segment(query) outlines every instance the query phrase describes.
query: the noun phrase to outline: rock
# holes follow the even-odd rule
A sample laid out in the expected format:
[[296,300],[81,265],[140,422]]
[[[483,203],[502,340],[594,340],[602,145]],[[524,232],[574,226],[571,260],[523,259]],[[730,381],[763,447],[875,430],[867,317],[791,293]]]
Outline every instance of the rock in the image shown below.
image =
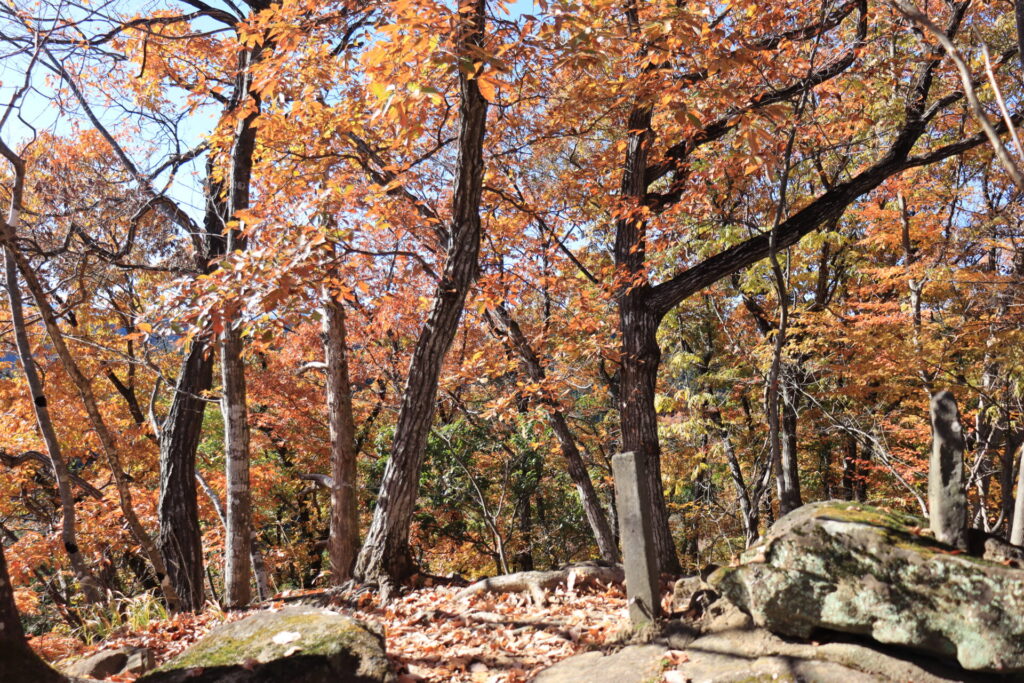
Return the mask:
[[146,677],[139,679],[139,683],[273,683],[281,681],[292,683],[375,683],[390,680],[389,666],[385,655],[383,635],[370,631],[367,625],[331,610],[302,606],[291,606],[275,612],[262,612],[239,621],[219,626],[186,651]]
[[762,629],[727,630],[707,635],[691,643],[679,658],[685,660],[675,668],[687,681],[723,683],[755,681],[813,681],[817,683],[863,683],[884,682],[944,683],[984,680],[980,675],[972,676],[959,669],[944,668],[881,652],[859,644],[842,642],[818,643],[788,642]]
[[702,578],[698,575],[686,576],[677,580],[674,585],[671,605],[673,612],[682,612],[689,609],[691,598],[696,592],[706,587]]
[[756,624],[777,633],[805,638],[822,629],[867,636],[878,642],[909,647],[938,656],[956,659],[965,669],[996,672],[1024,671],[1024,571],[967,555],[920,533],[924,519],[851,503],[826,502],[807,505],[780,519],[762,542],[745,553],[740,567],[719,569],[709,582],[731,601],[750,614]]
[[[697,575],[680,578],[674,585],[671,608],[674,613],[683,613],[692,618],[698,618],[709,605],[715,602],[719,596],[706,582],[707,577],[713,572],[707,569]],[[714,565],[710,565],[714,569],[718,568]]]
[[153,653],[149,648],[139,647],[125,647],[116,649],[100,651],[88,657],[79,660],[70,665],[67,670],[69,675],[96,679],[103,679],[118,674],[125,673],[142,674],[154,668],[155,660]]
[[148,648],[140,647],[142,648],[132,648],[134,651],[130,653],[127,661],[122,669],[121,673],[131,673],[140,675],[153,669],[156,664],[153,652]]
[[586,681],[614,681],[614,683],[644,683],[661,680],[662,663],[668,647],[658,644],[628,646],[612,654],[605,655],[598,651],[586,653],[569,658],[541,672],[533,679],[533,683],[578,683]]

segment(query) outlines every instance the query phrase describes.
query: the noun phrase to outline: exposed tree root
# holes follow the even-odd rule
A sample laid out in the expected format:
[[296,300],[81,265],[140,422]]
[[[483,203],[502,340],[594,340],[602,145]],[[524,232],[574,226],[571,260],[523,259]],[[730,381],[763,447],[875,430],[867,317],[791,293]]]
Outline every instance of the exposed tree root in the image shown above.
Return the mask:
[[472,584],[461,591],[457,597],[463,598],[484,593],[496,593],[519,592],[529,593],[537,605],[545,605],[547,600],[546,592],[561,586],[569,587],[590,586],[600,583],[623,583],[624,573],[621,565],[604,565],[596,563],[582,563],[551,571],[526,571],[483,579]]

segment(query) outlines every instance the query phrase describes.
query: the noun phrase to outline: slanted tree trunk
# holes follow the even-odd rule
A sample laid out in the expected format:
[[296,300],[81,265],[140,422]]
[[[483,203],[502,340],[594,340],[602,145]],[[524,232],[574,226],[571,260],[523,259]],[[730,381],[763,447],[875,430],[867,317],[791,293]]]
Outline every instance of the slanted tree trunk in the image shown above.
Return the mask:
[[4,231],[4,245],[5,279],[18,355],[31,396],[37,424],[46,446],[58,491],[62,514],[61,529],[61,540],[79,584],[87,601],[93,603],[102,601],[102,592],[98,582],[91,572],[77,542],[76,513],[69,474],[48,409],[47,399],[33,359],[24,313],[13,242],[19,228],[24,188],[25,166],[23,160],[4,143],[0,142],[0,151],[14,167],[14,178],[7,221]]
[[[62,515],[61,524],[61,540],[76,578],[87,601],[93,603],[103,601],[100,585],[90,570],[77,541],[76,513],[70,477],[48,409],[47,399],[33,359],[25,321],[16,265],[10,251],[10,247],[5,247],[5,263],[6,285],[19,361],[24,373],[33,404],[37,425],[45,443],[58,492]],[[14,230],[18,219],[13,210],[8,223]]]
[[[194,337],[182,358],[169,411],[159,427],[160,463],[160,493],[158,511],[160,526],[158,546],[167,566],[169,578],[181,600],[180,606],[183,611],[196,612],[204,606],[203,557],[196,488],[196,458],[207,402],[202,395],[213,387],[214,352],[209,334]],[[222,194],[224,184],[214,179],[213,158],[207,160],[206,203],[202,239],[194,257],[196,271],[207,274],[213,270],[213,262],[224,254],[226,246],[224,234],[227,206]]]
[[[118,494],[121,510],[131,532],[149,560],[169,606],[176,608],[178,600],[167,578],[163,562],[152,540],[137,517],[132,504],[130,490],[127,485],[114,438],[102,418],[90,381],[82,372],[68,349],[57,321],[57,316],[38,277],[28,261],[14,243],[15,231],[20,218],[24,176],[24,161],[4,143],[0,143],[0,152],[15,168],[15,182],[9,219],[3,227],[3,241],[5,249],[5,260],[13,262],[21,272],[38,310],[58,358],[82,399],[90,423],[99,439]],[[13,278],[16,286],[16,278],[7,277],[10,282]]]
[[141,546],[153,569],[169,607],[173,610],[178,610],[179,601],[167,577],[165,566],[156,546],[135,513],[131,495],[121,463],[115,439],[104,421],[94,394],[90,380],[84,375],[68,349],[57,321],[57,317],[42,285],[27,260],[17,250],[9,249],[7,253],[16,260],[46,328],[54,349],[64,368],[82,399],[90,424],[98,437],[118,494],[121,511],[133,536]]
[[331,513],[328,545],[333,581],[337,586],[351,578],[358,548],[357,479],[355,435],[346,341],[346,324],[344,304],[328,290],[324,297],[323,338],[327,367],[327,397],[331,450]]
[[[468,292],[477,275],[480,240],[480,204],[484,166],[483,146],[486,124],[487,101],[481,94],[475,77],[460,70],[460,118],[452,214],[446,260],[427,321],[420,333],[413,355],[399,413],[391,456],[386,467],[372,522],[357,560],[355,575],[362,580],[378,582],[387,596],[395,582],[410,574],[413,568],[408,545],[409,533],[428,433],[434,413],[438,379],[446,353],[456,333]],[[460,0],[458,51],[463,54],[483,48],[486,17],[486,0]]]
[[[614,563],[619,561],[617,544],[607,517],[599,499],[564,413],[554,399],[546,398],[544,402],[549,423],[559,442],[562,455],[566,462],[568,474],[576,488],[588,522],[603,560]],[[490,317],[506,338],[508,343],[521,359],[531,380],[541,383],[545,378],[545,370],[522,330],[505,307],[499,304],[490,311]]]
[[159,432],[160,458],[160,494],[158,506],[159,529],[158,546],[167,566],[168,576],[180,599],[180,610],[190,612],[200,611],[204,606],[203,557],[195,484],[197,451],[207,402],[200,395],[212,387],[213,363],[212,352],[203,338],[195,338],[188,348],[181,362],[170,409]]
[[0,641],[7,643],[11,642],[25,644],[25,635],[14,599],[14,593],[8,572],[2,543],[0,543]]

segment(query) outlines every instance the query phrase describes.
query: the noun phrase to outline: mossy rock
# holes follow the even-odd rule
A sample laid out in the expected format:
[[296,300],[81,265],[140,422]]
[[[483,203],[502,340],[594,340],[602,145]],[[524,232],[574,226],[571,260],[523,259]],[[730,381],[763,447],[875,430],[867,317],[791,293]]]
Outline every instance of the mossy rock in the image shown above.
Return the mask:
[[269,683],[284,681],[291,683],[375,683],[389,680],[389,667],[385,654],[383,637],[360,622],[330,610],[300,606],[274,611],[262,612],[239,621],[219,626],[185,652],[142,679],[138,683]]
[[926,519],[854,503],[823,502],[804,506],[778,521],[764,540],[743,554],[740,566],[721,569],[708,579],[726,597],[751,615],[756,624],[777,633],[806,638],[819,629],[865,635],[881,643],[904,646],[958,661],[965,669],[995,672],[1024,672],[1024,570],[964,554],[924,533]]

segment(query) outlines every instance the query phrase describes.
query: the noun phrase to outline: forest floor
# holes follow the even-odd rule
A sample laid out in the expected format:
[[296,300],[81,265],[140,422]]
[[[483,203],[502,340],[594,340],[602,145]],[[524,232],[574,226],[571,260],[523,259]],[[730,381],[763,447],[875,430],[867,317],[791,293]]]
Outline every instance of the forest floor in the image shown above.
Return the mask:
[[[437,587],[414,590],[382,607],[371,592],[352,596],[341,595],[328,605],[384,628],[387,652],[401,683],[449,681],[463,683],[517,683],[528,680],[546,667],[577,653],[613,644],[629,625],[625,596],[620,587],[612,586],[604,589],[556,590],[547,594],[547,605],[535,605],[529,595],[517,593],[487,594],[459,599],[459,588]],[[226,614],[215,610],[196,615],[179,615],[164,621],[153,621],[140,630],[119,629],[104,640],[87,647],[75,639],[51,635],[34,638],[31,643],[39,654],[52,663],[69,656],[88,655],[98,650],[129,646],[150,647],[159,665],[180,653],[219,623],[240,619],[258,610]],[[295,600],[300,595],[286,594],[259,609],[274,608]],[[135,676],[125,675],[106,679],[120,683],[132,682]]]

